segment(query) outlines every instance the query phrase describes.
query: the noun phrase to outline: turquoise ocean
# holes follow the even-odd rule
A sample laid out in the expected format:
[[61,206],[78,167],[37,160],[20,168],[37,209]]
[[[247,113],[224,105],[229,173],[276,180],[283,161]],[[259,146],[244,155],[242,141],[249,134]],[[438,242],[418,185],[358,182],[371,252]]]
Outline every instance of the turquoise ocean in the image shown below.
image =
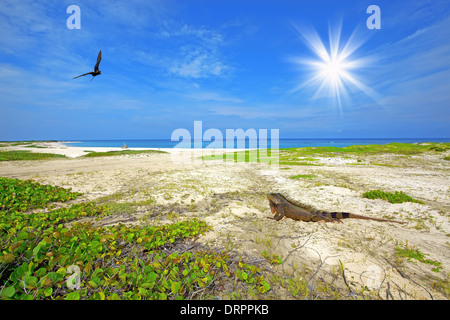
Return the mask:
[[[69,140],[72,142],[64,144],[69,146],[82,147],[121,147],[125,144],[130,148],[200,148],[209,148],[213,147],[218,148],[225,148],[229,147],[234,148],[265,147],[256,140],[245,140],[223,141],[223,143],[214,142],[213,146],[211,141],[194,141],[188,142],[172,141],[168,139],[140,139],[136,140],[128,139],[122,140]],[[361,138],[356,139],[330,138],[312,139],[292,138],[290,139],[279,139],[278,144],[278,148],[293,148],[326,146],[343,147],[354,145],[380,144],[382,145],[392,143],[414,143],[437,142],[450,142],[450,138],[369,138],[365,139]],[[270,138],[265,141],[269,149],[272,143]]]

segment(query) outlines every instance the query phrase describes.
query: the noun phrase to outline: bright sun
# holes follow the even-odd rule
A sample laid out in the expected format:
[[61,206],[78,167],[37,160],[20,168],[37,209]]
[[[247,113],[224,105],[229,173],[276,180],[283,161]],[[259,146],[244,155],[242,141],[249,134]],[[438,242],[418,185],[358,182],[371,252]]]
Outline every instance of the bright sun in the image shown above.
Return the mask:
[[332,59],[323,65],[323,68],[324,76],[328,78],[333,82],[335,82],[340,78],[340,74],[342,70],[342,65],[341,67],[340,61]]
[[377,99],[375,91],[365,85],[356,77],[352,71],[366,66],[370,63],[368,58],[362,58],[358,59],[353,57],[354,52],[362,45],[363,41],[356,40],[355,31],[344,45],[340,45],[341,35],[341,26],[333,30],[329,29],[329,47],[327,48],[314,29],[306,32],[302,29],[297,28],[302,37],[302,39],[316,56],[316,59],[311,59],[295,58],[294,62],[305,67],[309,68],[311,72],[307,81],[302,81],[295,89],[295,91],[308,87],[314,88],[315,92],[310,99],[323,98],[331,98],[336,99],[340,111],[342,107],[341,98],[349,95],[349,90],[360,90],[373,99]]

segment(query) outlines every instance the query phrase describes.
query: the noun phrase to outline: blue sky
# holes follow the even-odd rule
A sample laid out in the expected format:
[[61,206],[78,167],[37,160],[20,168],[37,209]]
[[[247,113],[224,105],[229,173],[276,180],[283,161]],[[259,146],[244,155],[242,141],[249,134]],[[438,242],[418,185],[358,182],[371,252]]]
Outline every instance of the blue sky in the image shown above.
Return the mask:
[[[448,1],[356,1],[270,0],[130,0],[126,1],[0,0],[0,140],[41,139],[169,139],[176,128],[184,128],[192,132],[195,119],[203,121],[203,129],[279,129],[281,138],[391,138],[450,137],[450,5]],[[317,61],[317,57],[305,41],[314,31],[329,50],[329,34],[336,35],[340,29],[340,49],[347,43],[354,49],[347,60],[356,66],[349,71],[362,87],[347,82],[339,104],[333,92],[317,94],[321,83],[309,83],[318,72],[300,61]],[[81,8],[81,29],[70,30],[66,27],[67,7],[73,4]],[[366,28],[367,6],[377,4],[381,11],[381,30]],[[99,50],[104,54],[100,67],[102,74],[90,82],[90,77],[71,78],[92,70]]]

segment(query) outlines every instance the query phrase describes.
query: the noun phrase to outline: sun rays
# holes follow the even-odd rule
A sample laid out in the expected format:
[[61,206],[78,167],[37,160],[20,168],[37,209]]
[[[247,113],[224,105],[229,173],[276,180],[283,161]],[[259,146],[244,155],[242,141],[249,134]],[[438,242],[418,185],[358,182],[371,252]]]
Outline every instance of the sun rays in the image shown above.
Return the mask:
[[303,41],[316,57],[307,59],[308,58],[297,57],[293,59],[294,63],[309,71],[307,75],[307,80],[302,79],[294,91],[303,90],[307,88],[313,90],[311,100],[322,98],[330,99],[337,104],[340,112],[342,113],[342,99],[350,99],[350,93],[355,93],[362,92],[374,100],[377,100],[377,95],[375,91],[363,83],[363,82],[355,73],[359,70],[369,66],[372,60],[367,57],[361,58],[356,57],[355,52],[360,48],[364,41],[356,36],[356,29],[351,35],[345,44],[342,43],[341,36],[342,25],[340,24],[333,29],[329,28],[329,39],[327,47],[314,29],[301,29],[296,27]]

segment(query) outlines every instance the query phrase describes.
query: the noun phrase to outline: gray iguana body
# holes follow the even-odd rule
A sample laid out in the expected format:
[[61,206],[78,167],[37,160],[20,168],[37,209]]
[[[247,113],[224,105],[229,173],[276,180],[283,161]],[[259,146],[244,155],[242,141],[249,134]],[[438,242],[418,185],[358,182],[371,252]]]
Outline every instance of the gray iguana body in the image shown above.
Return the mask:
[[266,217],[278,221],[285,217],[295,220],[306,221],[311,221],[340,222],[340,219],[350,218],[389,222],[402,223],[406,222],[376,218],[367,217],[355,214],[343,212],[330,212],[318,210],[312,207],[290,199],[280,193],[270,193],[266,194],[271,208],[271,212],[276,215],[273,217]]

